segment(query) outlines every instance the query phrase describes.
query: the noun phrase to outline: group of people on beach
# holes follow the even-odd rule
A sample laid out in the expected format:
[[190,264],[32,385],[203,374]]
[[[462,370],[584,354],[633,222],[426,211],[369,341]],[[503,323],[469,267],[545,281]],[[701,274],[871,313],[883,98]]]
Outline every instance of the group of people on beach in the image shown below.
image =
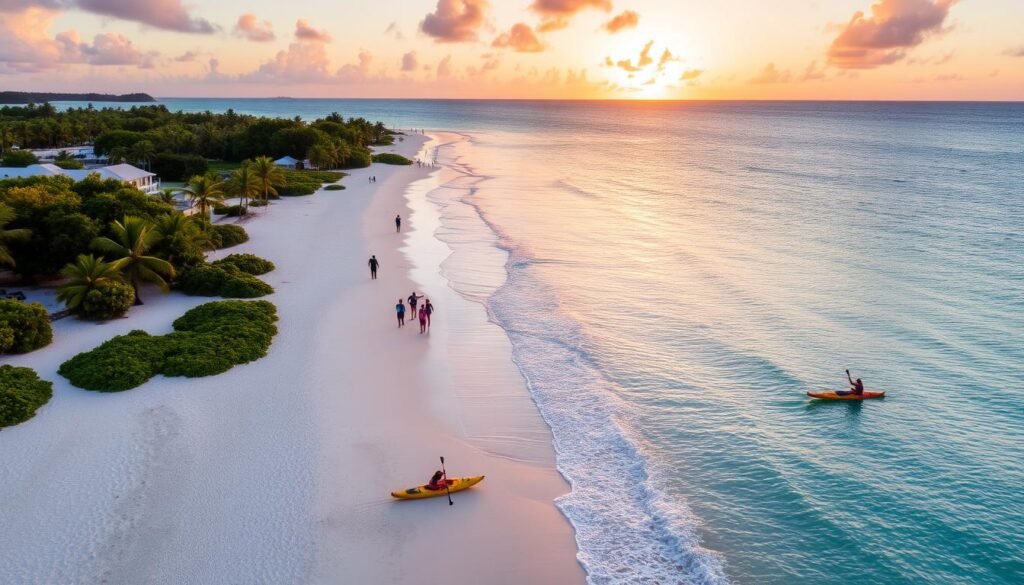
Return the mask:
[[[413,321],[418,319],[420,326],[420,334],[428,332],[431,322],[431,316],[435,308],[428,297],[422,307],[418,309],[419,299],[424,299],[426,295],[417,295],[414,290],[405,301],[407,301],[409,306],[409,312]],[[406,306],[402,299],[399,298],[395,307],[399,329],[405,325]]]
[[371,176],[369,177],[368,178],[368,182],[371,183],[376,183],[376,178],[375,176]]
[[[421,334],[428,332],[431,324],[431,316],[434,311],[434,306],[430,299],[413,291],[405,300],[399,299],[395,307],[397,320],[399,329],[404,326],[406,313],[410,313],[412,321],[419,320]],[[367,263],[370,271],[371,280],[376,280],[378,271],[381,265],[375,255],[371,255]],[[396,232],[401,232],[401,217],[399,213],[395,217]],[[419,307],[419,299],[425,299],[423,306]],[[406,308],[406,300],[408,304],[408,312]]]

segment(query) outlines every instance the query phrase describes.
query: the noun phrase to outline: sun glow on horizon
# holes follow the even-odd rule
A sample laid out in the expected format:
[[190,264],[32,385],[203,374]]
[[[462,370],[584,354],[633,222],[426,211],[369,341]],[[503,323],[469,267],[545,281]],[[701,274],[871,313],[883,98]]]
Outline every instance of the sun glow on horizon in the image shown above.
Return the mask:
[[0,7],[0,33],[6,40],[0,55],[0,87],[11,90],[141,92],[164,96],[269,97],[287,93],[296,97],[364,97],[616,99],[1024,99],[1024,49],[1015,23],[1024,21],[1024,4],[1014,0],[990,0],[989,5],[943,0],[855,0],[809,4],[801,0],[680,5],[676,0],[627,0],[502,3],[480,0],[408,0],[400,12],[384,2],[362,8],[357,15],[335,14],[327,0],[299,0],[289,5],[262,4],[245,9],[205,0],[137,0],[144,10],[100,10],[77,4],[75,10],[56,8],[39,0],[26,0]]

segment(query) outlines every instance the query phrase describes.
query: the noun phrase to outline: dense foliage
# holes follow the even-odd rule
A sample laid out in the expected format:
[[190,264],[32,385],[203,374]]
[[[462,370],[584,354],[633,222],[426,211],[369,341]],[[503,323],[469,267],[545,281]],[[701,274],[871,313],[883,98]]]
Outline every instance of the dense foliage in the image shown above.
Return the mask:
[[331,184],[324,187],[325,192],[326,191],[336,191],[345,190],[346,186],[339,184]]
[[276,333],[276,308],[269,302],[222,301],[202,305],[191,310],[174,322],[175,333],[155,337],[141,330],[111,339],[93,350],[77,355],[60,366],[59,373],[80,388],[107,392],[128,390],[137,387],[156,375],[198,377],[220,374],[236,365],[250,362],[265,356]]
[[247,233],[241,226],[233,225],[214,225],[210,227],[210,237],[216,249],[223,249],[232,247],[246,242],[250,239]]
[[2,159],[2,166],[9,167],[26,167],[30,165],[38,163],[39,159],[31,152],[26,150],[12,150],[5,153]]
[[373,162],[378,163],[394,165],[409,165],[413,164],[413,161],[401,155],[393,153],[379,153],[372,156]]
[[211,263],[216,266],[233,266],[245,273],[256,276],[262,275],[272,271],[277,267],[270,261],[262,258],[253,254],[248,254],[244,253],[240,254],[235,253],[215,262]]
[[227,298],[257,298],[271,294],[275,291],[270,285],[232,264],[219,264],[215,263],[200,266],[187,270],[180,274],[175,285],[176,289],[193,296],[219,296]]
[[33,369],[3,365],[0,368],[0,428],[17,424],[33,417],[38,408],[46,404],[52,396],[52,382],[41,380]]
[[76,314],[86,320],[107,320],[120,317],[126,314],[135,302],[135,294],[131,286],[125,283],[117,281],[110,281],[93,286],[84,296],[83,300],[76,310]]
[[192,154],[180,154],[165,152],[154,156],[151,161],[151,172],[156,173],[162,181],[184,182],[194,176],[207,174],[209,167],[208,161],[204,157]]
[[277,188],[277,193],[281,196],[298,196],[314,194],[324,183],[334,183],[344,177],[344,173],[328,171],[299,171],[287,170],[283,172],[284,184]]
[[26,353],[48,345],[52,340],[52,330],[48,312],[40,303],[27,303],[15,300],[0,300],[0,354],[11,353]]
[[277,158],[288,155],[300,160],[311,159],[321,168],[356,168],[370,165],[369,146],[391,143],[393,134],[381,123],[372,123],[362,118],[345,119],[336,113],[310,123],[295,119],[265,118],[239,114],[231,110],[222,114],[173,112],[161,105],[135,106],[127,109],[82,107],[59,112],[47,103],[39,106],[17,107],[0,107],[0,151],[7,152],[13,144],[25,148],[53,148],[92,143],[97,153],[136,164],[151,163],[164,180],[184,180],[193,175],[205,172],[187,171],[180,167],[198,163],[199,159],[238,161],[263,156]]

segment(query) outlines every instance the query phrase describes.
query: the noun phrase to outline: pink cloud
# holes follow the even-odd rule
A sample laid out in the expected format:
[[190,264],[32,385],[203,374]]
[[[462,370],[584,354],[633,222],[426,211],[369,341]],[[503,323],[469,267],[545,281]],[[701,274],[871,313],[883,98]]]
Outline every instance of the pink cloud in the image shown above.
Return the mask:
[[856,12],[833,41],[828,52],[828,63],[845,69],[866,69],[893,63],[903,58],[908,50],[921,44],[928,36],[940,32],[950,9],[956,0],[880,0],[871,6],[871,15],[867,16],[862,12]]
[[785,83],[789,81],[791,77],[791,73],[787,70],[781,70],[777,69],[774,63],[769,63],[754,77],[747,81],[752,84],[774,84]]
[[589,9],[597,9],[609,13],[612,9],[612,0],[535,0],[529,8],[542,17],[543,21],[537,29],[542,32],[547,32],[567,28],[572,17],[582,10]]
[[451,64],[452,56],[448,55],[440,61],[437,67],[436,73],[437,79],[447,79],[451,77],[453,73]]
[[69,30],[58,34],[51,38],[47,32],[60,12],[53,10],[30,8],[11,14],[7,14],[0,22],[0,66],[6,69],[22,72],[35,72],[53,69],[61,65],[130,66],[147,69],[153,67],[158,53],[151,51],[146,52],[138,49],[128,38],[116,33],[103,33],[95,35],[91,43],[82,41],[77,31]]
[[514,24],[508,33],[503,33],[493,41],[492,46],[499,48],[510,48],[517,52],[541,52],[546,48],[537,37],[534,32],[527,24],[521,23]]
[[307,41],[319,43],[327,43],[333,39],[326,30],[318,30],[314,28],[304,19],[298,19],[296,22],[295,37],[302,41]]
[[411,51],[404,54],[402,58],[401,69],[404,72],[412,72],[418,70],[418,59],[415,51]]
[[141,23],[157,28],[181,32],[209,34],[214,32],[218,29],[205,19],[191,15],[179,0],[71,0],[63,4],[67,7],[75,7],[88,12]]
[[478,40],[480,28],[484,25],[488,6],[486,0],[438,0],[435,11],[426,15],[420,26],[422,32],[440,42],[469,42]]
[[327,82],[331,77],[329,70],[329,60],[323,43],[312,43],[296,42],[290,44],[288,49],[279,51],[272,60],[260,65],[256,70],[240,77],[244,81],[279,81],[302,82]]
[[607,22],[601,27],[610,33],[614,34],[627,29],[638,27],[639,15],[634,11],[630,10],[626,10],[620,14],[617,15]]
[[256,15],[252,13],[245,13],[239,17],[234,29],[235,34],[254,42],[267,42],[272,41],[276,38],[272,28],[272,23],[268,20],[260,21]]

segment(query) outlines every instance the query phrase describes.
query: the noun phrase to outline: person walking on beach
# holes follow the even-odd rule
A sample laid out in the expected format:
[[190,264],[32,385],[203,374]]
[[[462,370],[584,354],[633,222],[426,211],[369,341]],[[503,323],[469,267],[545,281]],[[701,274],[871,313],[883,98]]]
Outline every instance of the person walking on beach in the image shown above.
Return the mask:
[[407,299],[410,307],[412,319],[417,319],[417,309],[418,299],[423,298],[423,295],[416,295],[414,290]]
[[418,317],[420,326],[420,334],[426,333],[428,326],[428,315],[425,309],[419,311]]
[[396,215],[395,219],[396,231],[396,232],[400,232],[401,230],[401,219],[400,215]]
[[371,279],[377,279],[377,272],[379,265],[379,263],[375,256],[376,255],[372,255],[368,262],[371,274]]
[[402,300],[403,299],[399,299],[395,307],[396,312],[397,316],[398,326],[400,328],[404,326],[405,306]]
[[434,307],[431,302],[430,299],[426,299],[424,306],[419,313],[426,315],[426,324],[428,329],[430,328],[431,316],[434,310]]

